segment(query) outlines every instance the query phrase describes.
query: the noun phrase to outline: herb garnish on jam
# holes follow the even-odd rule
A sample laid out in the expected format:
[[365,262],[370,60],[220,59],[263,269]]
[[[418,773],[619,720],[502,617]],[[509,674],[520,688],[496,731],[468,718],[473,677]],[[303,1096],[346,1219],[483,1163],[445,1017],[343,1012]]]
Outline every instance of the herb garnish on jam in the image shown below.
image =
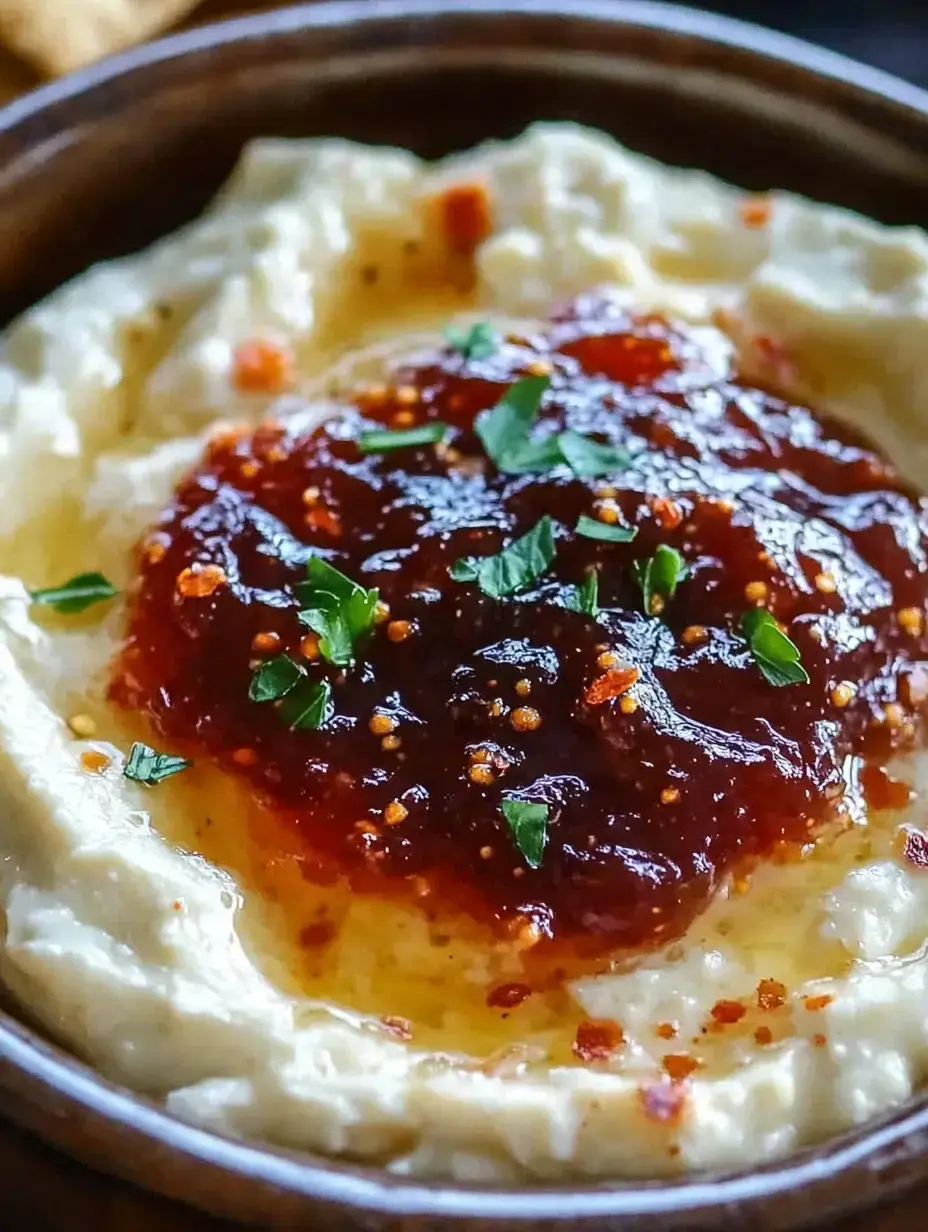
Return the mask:
[[540,868],[547,839],[548,805],[542,802],[531,802],[508,797],[501,801],[501,810],[512,833],[514,841],[528,866],[534,869]]
[[571,609],[595,619],[599,612],[598,603],[598,574],[594,567],[587,571],[583,582],[567,595],[566,602]]
[[561,456],[556,437],[550,436],[533,442],[528,435],[538,415],[543,398],[551,384],[549,376],[529,376],[518,380],[509,387],[493,408],[478,416],[474,428],[487,454],[501,472],[508,473],[548,470],[559,462]]
[[170,777],[187,769],[193,764],[190,760],[160,752],[141,742],[136,742],[131,747],[129,755],[124,767],[123,773],[126,778],[144,785],[155,785]]
[[644,609],[647,615],[654,616],[661,614],[668,600],[673,597],[680,582],[687,578],[687,570],[683,557],[677,550],[661,542],[657,547],[653,556],[644,560],[635,561],[632,567],[634,575],[641,589]]
[[30,593],[32,602],[39,605],[51,606],[61,614],[77,614],[97,603],[116,596],[119,592],[100,572],[89,572],[74,576],[61,586],[35,590]]
[[381,453],[396,449],[418,447],[439,443],[443,441],[448,431],[448,425],[438,421],[434,421],[417,427],[407,429],[370,431],[362,433],[358,440],[359,449],[364,454]]
[[360,586],[331,565],[317,557],[311,557],[307,566],[307,581],[296,587],[296,594],[303,607],[299,614],[299,620],[319,636],[319,652],[325,661],[337,666],[347,666],[353,661],[357,644],[374,626],[379,593],[377,589],[367,589]]
[[477,360],[487,358],[494,354],[499,345],[499,339],[496,331],[490,323],[477,321],[467,331],[450,325],[446,330],[445,335],[451,347],[458,352],[467,360]]
[[607,524],[584,514],[578,518],[575,528],[575,533],[586,538],[607,542],[620,543],[627,543],[633,541],[637,535],[637,528]]
[[547,571],[556,555],[551,517],[545,514],[528,533],[508,545],[495,556],[462,558],[454,562],[449,571],[451,577],[458,582],[477,582],[484,594],[496,599],[513,594],[537,580]]
[[272,659],[260,664],[255,670],[250,683],[248,696],[253,701],[259,703],[278,700],[285,696],[303,677],[303,670],[288,654],[281,654]]
[[757,665],[766,680],[776,688],[799,683],[809,683],[809,677],[800,660],[800,653],[797,647],[779,627],[775,619],[768,610],[755,608],[749,610],[742,615],[739,627],[748,644]]

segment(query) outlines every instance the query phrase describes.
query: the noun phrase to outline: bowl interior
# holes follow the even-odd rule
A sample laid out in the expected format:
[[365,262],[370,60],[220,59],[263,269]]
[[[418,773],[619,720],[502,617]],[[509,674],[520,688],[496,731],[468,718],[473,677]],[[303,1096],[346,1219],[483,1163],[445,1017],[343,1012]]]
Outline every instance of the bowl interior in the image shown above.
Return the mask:
[[[518,132],[534,119],[571,119],[600,127],[635,148],[670,162],[703,167],[754,190],[781,186],[864,211],[888,223],[925,223],[928,210],[928,95],[783,37],[668,6],[588,0],[460,0],[362,0],[358,3],[321,4],[184,35],[49,88],[0,114],[0,286],[0,320],[5,321],[88,264],[144,246],[194,216],[223,182],[244,142],[257,135],[338,135],[369,142],[401,144],[430,157]],[[311,1220],[306,1226],[339,1226],[347,1204],[367,1210],[364,1226],[444,1227],[452,1216],[525,1229],[549,1220],[623,1229],[742,1227],[756,1207],[768,1228],[786,1227],[883,1196],[917,1175],[923,1112],[754,1175],[706,1184],[600,1187],[573,1196],[484,1194],[450,1187],[408,1187],[345,1167],[302,1163],[297,1157],[223,1143],[108,1089],[15,1027],[0,1027],[0,1086],[13,1096],[13,1115],[77,1154],[217,1211],[272,1223]],[[64,1100],[70,1122],[55,1114]]]

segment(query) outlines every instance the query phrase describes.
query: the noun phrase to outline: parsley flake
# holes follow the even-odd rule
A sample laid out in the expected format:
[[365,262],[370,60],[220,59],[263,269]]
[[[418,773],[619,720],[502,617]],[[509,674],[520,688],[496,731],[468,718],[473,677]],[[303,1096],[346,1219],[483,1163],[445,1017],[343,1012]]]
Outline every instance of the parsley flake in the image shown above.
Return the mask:
[[631,542],[638,534],[637,528],[607,524],[586,515],[580,515],[575,528],[575,533],[583,537],[606,542],[623,543]]
[[689,575],[682,555],[675,549],[664,544],[659,544],[653,556],[644,560],[635,561],[632,566],[634,575],[642,591],[645,614],[655,616],[660,614],[668,600],[675,594],[678,584]]
[[540,868],[547,839],[548,805],[540,802],[531,802],[509,797],[502,799],[501,805],[502,813],[509,827],[516,845],[528,866],[533,869]]
[[540,442],[531,442],[528,438],[530,430],[537,416],[544,395],[551,385],[549,376],[530,376],[517,381],[509,387],[494,407],[482,413],[476,420],[475,430],[487,454],[500,471],[514,473],[538,469],[547,469],[559,460],[560,453],[555,436]]
[[32,591],[30,596],[33,603],[52,607],[61,614],[77,614],[97,603],[116,596],[119,592],[100,572],[90,572],[76,575],[59,587],[44,588]]
[[331,686],[328,680],[311,680],[304,676],[301,680],[287,695],[280,709],[280,716],[291,729],[314,730],[319,728],[333,716],[334,708],[331,699]]
[[582,583],[572,589],[567,598],[567,605],[570,609],[595,619],[599,615],[598,598],[598,572],[594,569],[589,569]]
[[552,519],[545,514],[528,533],[508,544],[499,554],[493,556],[461,558],[453,563],[449,570],[451,578],[459,582],[477,582],[482,592],[497,599],[514,593],[524,588],[541,576],[550,566],[555,556]]
[[613,445],[600,443],[575,431],[569,429],[560,433],[557,438],[558,447],[562,458],[577,477],[602,477],[623,469],[628,465],[629,456],[626,451]]
[[743,614],[739,623],[739,631],[746,640],[756,663],[764,677],[772,686],[779,687],[801,683],[809,683],[809,677],[801,663],[799,650],[786,634],[781,631],[771,613],[767,609],[753,608]]
[[251,679],[248,695],[250,700],[259,703],[278,700],[290,692],[303,676],[302,668],[286,654],[281,654],[272,659],[262,663],[256,668]]
[[324,660],[337,666],[347,666],[352,662],[356,643],[373,628],[379,591],[362,587],[319,557],[311,557],[307,564],[307,580],[296,587],[297,597],[303,608],[298,619],[320,637],[319,650]]
[[488,358],[497,350],[499,343],[498,334],[488,322],[477,321],[467,330],[451,326],[446,329],[445,336],[452,348],[460,353],[465,360],[476,360]]
[[189,768],[193,764],[190,760],[159,752],[143,743],[135,742],[131,747],[129,755],[122,772],[126,778],[144,785],[155,785],[168,778]]
[[358,445],[362,454],[381,453],[403,448],[421,447],[442,442],[449,430],[449,426],[438,420],[409,429],[391,430],[375,430],[362,433],[358,439]]

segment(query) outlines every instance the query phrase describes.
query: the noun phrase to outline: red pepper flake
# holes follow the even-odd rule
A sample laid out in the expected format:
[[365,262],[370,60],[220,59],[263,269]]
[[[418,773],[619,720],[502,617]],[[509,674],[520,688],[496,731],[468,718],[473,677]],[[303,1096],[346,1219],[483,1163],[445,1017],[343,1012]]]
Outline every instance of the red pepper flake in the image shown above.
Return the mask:
[[639,1088],[638,1095],[645,1116],[656,1122],[669,1125],[677,1123],[680,1119],[684,1109],[687,1097],[685,1089],[680,1086],[665,1082],[656,1082]]
[[383,1015],[380,1020],[383,1026],[392,1034],[401,1040],[407,1042],[413,1038],[413,1030],[411,1020],[402,1017],[390,1015]]
[[834,1000],[833,996],[829,995],[817,995],[815,996],[808,996],[804,998],[804,1004],[806,1009],[810,1011],[815,1012],[822,1010]]
[[301,946],[308,949],[320,949],[330,945],[337,935],[337,927],[333,921],[328,919],[323,919],[312,922],[301,929],[299,936]]
[[756,229],[764,226],[771,220],[772,206],[768,198],[761,196],[752,196],[744,199],[739,205],[739,213],[742,224],[747,228]]
[[232,379],[234,387],[241,393],[280,393],[292,382],[293,358],[289,348],[265,339],[253,339],[241,343],[234,352]]
[[622,667],[611,669],[593,681],[586,690],[585,700],[588,705],[598,705],[608,700],[622,695],[636,683],[640,676],[639,669],[628,665]]
[[683,513],[678,504],[670,498],[662,497],[656,497],[649,502],[651,510],[658,522],[664,530],[670,531],[679,526],[683,519]]
[[607,1062],[624,1042],[624,1033],[622,1028],[615,1020],[605,1019],[584,1021],[580,1023],[572,1047],[573,1054],[586,1063]]
[[762,1046],[768,1045],[772,1042],[773,1036],[770,1028],[762,1025],[755,1030],[754,1036],[756,1043]]
[[667,1040],[675,1038],[677,1034],[677,1027],[674,1023],[668,1022],[664,1022],[657,1025],[656,1030],[657,1037]]
[[512,1009],[523,1003],[531,994],[531,988],[523,983],[506,983],[495,987],[487,994],[486,1001],[487,1006],[491,1008]]
[[771,979],[764,979],[757,984],[757,1001],[759,1009],[768,1011],[777,1009],[785,1004],[787,992],[786,986],[779,981]]
[[711,1009],[710,1013],[715,1022],[724,1025],[737,1023],[746,1014],[746,1007],[739,1001],[722,999],[716,1002]]
[[339,537],[342,533],[342,525],[339,517],[324,506],[320,505],[309,508],[304,515],[304,520],[307,526],[314,530],[318,530],[335,537]]
[[453,185],[446,189],[438,199],[443,231],[449,246],[456,254],[471,256],[482,242],[492,233],[492,219],[489,195],[485,184],[475,183]]
[[668,1054],[663,1057],[662,1064],[665,1071],[673,1083],[679,1083],[685,1081],[693,1072],[701,1067],[701,1063],[690,1055],[685,1053],[679,1054]]
[[905,835],[903,854],[905,861],[920,869],[928,869],[928,836],[918,831],[907,829]]

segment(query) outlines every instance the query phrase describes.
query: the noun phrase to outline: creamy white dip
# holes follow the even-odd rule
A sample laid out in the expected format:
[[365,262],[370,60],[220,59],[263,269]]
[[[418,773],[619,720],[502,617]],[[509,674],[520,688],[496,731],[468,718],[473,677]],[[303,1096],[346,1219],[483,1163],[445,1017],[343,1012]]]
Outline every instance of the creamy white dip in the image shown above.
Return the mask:
[[[258,903],[245,854],[207,841],[191,814],[231,828],[239,791],[215,774],[199,787],[144,789],[121,776],[122,760],[136,731],[103,700],[107,664],[122,635],[121,602],[78,618],[48,618],[29,605],[27,590],[98,569],[122,587],[132,579],[132,545],[153,521],[218,419],[256,422],[270,410],[268,397],[237,393],[229,377],[236,345],[259,336],[292,346],[303,399],[322,401],[333,382],[383,369],[392,351],[433,336],[455,312],[501,319],[541,316],[555,299],[603,283],[625,288],[632,303],[657,306],[697,324],[722,323],[750,368],[755,338],[771,339],[790,365],[778,373],[796,392],[864,426],[909,477],[928,486],[928,240],[919,230],[888,230],[849,213],[773,192],[759,224],[743,193],[701,173],[667,169],[582,128],[539,124],[520,139],[428,165],[407,153],[327,141],[254,143],[220,198],[202,219],[143,254],[94,269],[30,312],[6,334],[0,369],[0,569],[0,899],[5,917],[0,977],[49,1030],[113,1078],[162,1098],[177,1115],[226,1131],[379,1163],[400,1174],[486,1180],[647,1175],[765,1160],[847,1127],[907,1098],[928,1071],[928,876],[895,857],[898,819],[872,818],[806,861],[762,869],[744,893],[725,893],[679,942],[630,970],[575,983],[570,992],[587,1016],[619,1020],[627,1041],[614,1063],[592,1068],[551,1059],[544,1025],[514,1015],[509,1039],[527,1046],[488,1059],[447,1010],[409,1041],[393,1037],[365,1010],[382,965],[396,970],[395,986],[414,985],[426,945],[415,917],[379,920],[377,904],[359,902],[341,945],[339,980],[317,990],[290,975],[274,909]],[[488,186],[494,229],[476,253],[477,290],[465,295],[441,286],[423,204],[447,185],[477,178]],[[786,984],[779,1043],[762,1047],[751,1032],[702,1033],[719,999],[752,998],[763,978]],[[680,1050],[702,1062],[688,1082],[685,1115],[670,1124],[645,1114],[641,1087],[661,1078],[661,1057]],[[87,774],[79,757],[92,747],[112,756],[105,774]],[[456,977],[479,987],[481,958],[462,953]],[[422,246],[416,280],[397,255],[410,239]],[[375,287],[349,275],[374,260],[381,274]],[[658,1036],[654,1023],[673,1024],[673,1039]],[[416,1016],[399,996],[395,1014]]]

